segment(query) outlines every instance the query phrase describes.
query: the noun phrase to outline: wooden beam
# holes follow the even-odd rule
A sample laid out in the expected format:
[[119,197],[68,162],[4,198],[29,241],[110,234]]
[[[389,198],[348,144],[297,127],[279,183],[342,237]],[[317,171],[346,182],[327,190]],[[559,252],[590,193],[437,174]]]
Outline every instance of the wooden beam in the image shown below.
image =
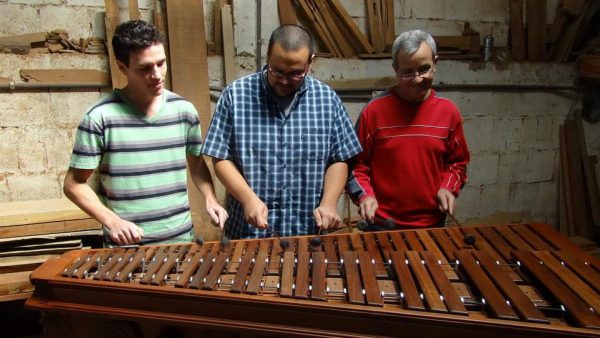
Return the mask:
[[301,10],[301,14],[306,18],[306,22],[310,27],[311,30],[315,33],[317,37],[322,43],[325,50],[321,52],[330,52],[334,57],[338,55],[337,54],[331,42],[319,24],[312,10],[309,6],[306,0],[297,0]]
[[526,0],[526,10],[528,43],[528,59],[531,61],[545,61],[546,50],[546,40],[547,0]]
[[385,4],[385,10],[386,16],[385,20],[386,24],[385,31],[385,39],[384,39],[386,51],[391,51],[391,48],[396,36],[395,29],[394,0],[384,0]]
[[105,0],[106,15],[105,20],[107,44],[109,56],[109,64],[110,68],[112,85],[114,89],[127,87],[127,78],[118,68],[112,46],[112,39],[116,27],[120,22],[119,13],[118,0]]
[[222,19],[222,15],[221,8],[226,4],[226,0],[215,0],[213,5],[214,15],[214,49],[215,55],[223,55],[223,35],[222,26],[223,28]]
[[331,7],[337,16],[340,21],[347,29],[351,33],[350,35],[356,44],[355,43],[355,47],[359,53],[363,53],[365,54],[372,53],[375,51],[365,35],[361,32],[356,23],[350,16],[347,12],[344,7],[339,0],[330,0],[329,3]]
[[371,43],[376,54],[377,53],[382,53],[385,49],[384,37],[383,37],[381,32],[377,15],[378,11],[378,2],[375,0],[367,0],[367,18],[369,30],[369,35],[371,39]]
[[523,17],[523,0],[509,0],[509,11],[510,23],[509,27],[510,33],[511,53],[513,60],[521,61],[525,59],[525,42],[524,38]]
[[589,208],[591,215],[591,223],[593,226],[600,227],[600,198],[594,171],[588,156],[587,145],[581,116],[580,112],[575,114],[576,129],[576,133],[578,136],[578,143],[580,148],[581,160],[581,165],[583,168],[585,187],[587,194],[590,207]]
[[128,0],[129,18],[129,20],[138,20],[140,17],[138,2],[138,0]]
[[332,38],[339,47],[342,57],[351,57],[355,55],[354,48],[349,44],[344,35],[337,26],[336,21],[333,17],[328,6],[325,1],[321,0],[314,0],[314,2],[318,11],[322,15],[324,24],[325,24],[326,28],[331,34]]
[[[163,44],[168,64],[170,61],[170,57],[168,37],[168,32],[167,28],[166,17],[164,13],[164,2],[160,0],[155,0],[154,15],[154,23],[156,27],[164,36],[164,42]],[[171,79],[171,67],[168,65],[167,70],[165,77],[165,86],[168,90],[172,90]]]
[[293,0],[278,0],[278,11],[280,23],[281,25],[290,24],[297,24],[297,17],[294,5],[293,4]]
[[234,35],[233,30],[232,7],[229,5],[224,5],[221,9],[222,22],[223,42],[223,56],[225,75],[225,84],[228,85],[236,79],[236,72],[234,58],[235,53],[234,50]]
[[[208,73],[206,40],[205,33],[203,0],[166,0],[171,63],[171,78],[173,91],[182,96],[193,104],[198,112],[203,136],[206,135],[211,119],[211,112]],[[188,170],[188,192],[192,216],[206,214],[203,206],[205,205],[204,199],[193,182]]]

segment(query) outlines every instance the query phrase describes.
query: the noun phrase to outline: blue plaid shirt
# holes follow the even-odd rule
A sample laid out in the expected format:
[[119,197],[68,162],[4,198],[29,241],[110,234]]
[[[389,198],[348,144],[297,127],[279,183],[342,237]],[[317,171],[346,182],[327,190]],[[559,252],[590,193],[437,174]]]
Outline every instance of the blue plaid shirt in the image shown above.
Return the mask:
[[[220,159],[231,160],[237,167],[251,188],[268,207],[268,225],[282,236],[308,235],[316,233],[318,229],[314,223],[313,211],[319,204],[322,196],[324,176],[327,167],[333,163],[347,160],[362,150],[347,113],[339,97],[330,87],[310,77],[305,78],[287,116],[274,98],[264,71],[235,80],[224,90],[217,104],[203,148],[203,154]],[[270,233],[245,223],[243,206],[229,194],[228,199],[229,218],[225,226],[226,234],[231,238],[252,238],[271,237]]]

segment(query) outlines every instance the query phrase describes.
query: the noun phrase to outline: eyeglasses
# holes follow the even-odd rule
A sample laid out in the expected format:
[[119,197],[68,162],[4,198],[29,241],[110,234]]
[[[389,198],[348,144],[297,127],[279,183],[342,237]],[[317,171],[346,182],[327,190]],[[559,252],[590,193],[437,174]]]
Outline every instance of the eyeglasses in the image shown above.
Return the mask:
[[423,78],[427,77],[434,71],[434,67],[430,64],[426,64],[422,66],[416,71],[410,71],[398,73],[399,77],[403,79],[404,80],[411,80],[418,76],[418,77]]
[[304,70],[300,71],[296,71],[288,73],[284,73],[283,71],[277,69],[273,69],[270,64],[269,62],[268,64],[268,70],[271,75],[276,78],[287,78],[288,80],[295,81],[301,81],[306,75],[308,71],[308,63],[305,67]]

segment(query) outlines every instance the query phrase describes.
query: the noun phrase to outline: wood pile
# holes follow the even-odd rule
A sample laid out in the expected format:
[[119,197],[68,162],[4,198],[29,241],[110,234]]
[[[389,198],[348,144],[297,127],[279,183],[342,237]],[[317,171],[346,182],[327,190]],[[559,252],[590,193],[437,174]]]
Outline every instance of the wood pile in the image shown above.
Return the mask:
[[82,39],[69,38],[69,33],[63,29],[56,29],[51,31],[20,35],[0,37],[0,50],[5,53],[11,53],[24,55],[31,53],[75,53],[98,54],[102,54],[106,53],[106,48],[104,39],[96,37]]
[[8,301],[27,298],[34,287],[29,282],[29,274],[37,267],[50,258],[59,256],[67,251],[87,247],[93,242],[101,243],[100,239],[102,234],[101,225],[96,221],[92,219],[71,202],[65,199],[52,199],[29,201],[0,203],[0,301]]
[[600,1],[592,0],[558,0],[554,21],[548,26],[546,22],[547,14],[547,0],[509,0],[509,13],[510,17],[509,24],[509,41],[512,58],[517,61],[527,60],[540,62],[540,61],[563,62],[574,60],[573,56],[580,54],[580,49],[586,44],[590,34],[597,34],[596,28],[598,16],[600,12]]
[[598,179],[600,168],[596,157],[588,155],[581,116],[577,113],[574,118],[567,118],[559,128],[560,148],[560,169],[559,198],[560,232],[568,236],[577,236],[596,241],[600,241],[600,197],[599,192],[600,188]]

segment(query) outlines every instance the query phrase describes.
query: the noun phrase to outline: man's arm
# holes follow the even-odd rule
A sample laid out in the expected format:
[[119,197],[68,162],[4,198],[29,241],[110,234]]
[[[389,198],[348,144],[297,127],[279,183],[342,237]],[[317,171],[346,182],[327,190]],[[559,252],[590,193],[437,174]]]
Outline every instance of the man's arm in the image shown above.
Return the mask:
[[216,174],[219,179],[224,185],[229,193],[238,201],[240,202],[244,209],[245,221],[258,228],[266,228],[268,225],[268,209],[266,205],[255,193],[250,187],[238,169],[232,161],[213,158],[213,162]]
[[466,182],[467,178],[466,167],[470,160],[470,156],[463,130],[462,120],[457,110],[454,120],[455,122],[452,128],[453,132],[448,139],[448,152],[444,159],[444,169],[441,176],[440,188],[437,194],[439,205],[439,209],[444,212],[454,215],[456,199],[460,191]]
[[90,169],[81,169],[69,168],[65,177],[64,186],[63,190],[66,196],[81,209],[93,218],[108,228],[112,240],[119,245],[130,245],[141,241],[143,234],[143,230],[131,222],[122,219],[111,210],[102,204],[98,197],[91,187],[88,185],[87,181],[94,171]]
[[206,203],[205,207],[207,212],[210,216],[215,224],[218,224],[222,229],[228,217],[226,210],[219,205],[215,192],[212,178],[207,165],[202,155],[198,156],[187,155],[187,162],[189,167],[190,175],[194,184],[204,197]]
[[316,225],[325,229],[334,229],[339,227],[341,223],[341,219],[337,211],[337,203],[346,183],[348,176],[348,165],[344,162],[335,162],[327,168],[324,178],[324,186],[323,195],[319,207],[316,208],[313,213],[315,218]]

